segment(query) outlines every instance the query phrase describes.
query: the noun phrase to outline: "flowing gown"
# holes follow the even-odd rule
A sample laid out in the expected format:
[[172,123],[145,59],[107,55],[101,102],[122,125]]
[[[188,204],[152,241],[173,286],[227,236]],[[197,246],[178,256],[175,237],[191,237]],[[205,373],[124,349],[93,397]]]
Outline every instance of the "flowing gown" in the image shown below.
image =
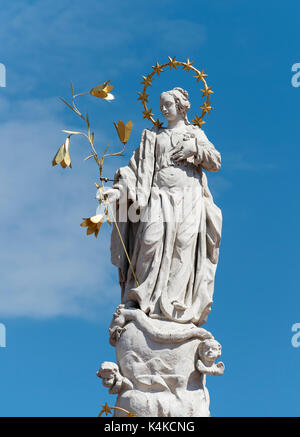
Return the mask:
[[[127,222],[118,222],[138,281],[138,285],[124,256],[116,252],[121,250],[115,228],[112,235],[112,262],[119,267],[123,303],[137,306],[151,317],[168,319],[183,323],[192,322],[198,325],[204,323],[211,307],[221,230],[221,212],[213,202],[202,168],[216,172],[220,167],[220,155],[206,137],[201,129],[188,126],[185,132],[161,128],[153,132],[144,130],[140,147],[134,154],[128,166],[119,169],[115,176],[115,187],[124,191],[125,186],[131,206],[127,209],[129,217]],[[184,144],[184,139],[195,138],[198,152],[196,157],[176,164],[171,157],[172,151],[177,144]],[[129,214],[135,212],[134,220]],[[139,212],[139,221],[135,219]]]

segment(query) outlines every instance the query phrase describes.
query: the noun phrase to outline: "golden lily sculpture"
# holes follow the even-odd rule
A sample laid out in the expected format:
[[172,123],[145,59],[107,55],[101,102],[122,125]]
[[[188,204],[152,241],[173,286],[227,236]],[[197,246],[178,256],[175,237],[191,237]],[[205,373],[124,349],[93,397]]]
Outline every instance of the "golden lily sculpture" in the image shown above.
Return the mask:
[[94,216],[89,218],[85,218],[83,222],[81,224],[82,227],[87,227],[87,235],[94,234],[96,238],[97,237],[100,229],[105,220],[105,215],[101,214],[98,214]]
[[[75,102],[77,97],[89,94],[95,97],[110,101],[114,99],[114,95],[109,92],[115,87],[108,83],[111,81],[107,81],[93,88],[88,92],[77,94],[74,93],[74,88],[71,81],[72,100],[71,104],[62,98],[59,99],[85,122],[87,130],[87,132],[63,130],[68,135],[63,145],[61,145],[52,161],[52,165],[55,166],[59,164],[64,168],[68,167],[72,168],[69,150],[70,142],[72,135],[81,135],[87,139],[92,153],[84,159],[87,160],[93,157],[98,165],[100,184],[96,183],[95,184],[97,188],[104,192],[104,182],[106,182],[110,179],[103,177],[103,171],[104,159],[110,156],[123,156],[123,152],[125,149],[125,145],[129,140],[132,129],[132,121],[125,123],[119,119],[118,124],[114,124],[117,130],[118,135],[123,147],[120,152],[109,154],[106,153],[108,149],[109,144],[100,158],[99,157],[94,145],[95,135],[91,130],[88,112],[84,116],[79,110]],[[89,218],[84,218],[81,224],[82,227],[87,227],[87,235],[94,234],[96,238],[102,225],[106,220],[111,226],[111,222],[108,210],[109,204],[108,206],[104,195],[104,200],[99,199],[99,203],[105,203],[104,214],[97,214]],[[113,211],[111,211],[112,217],[113,215]]]
[[69,152],[70,136],[68,136],[65,142],[59,149],[52,162],[52,165],[55,166],[59,164],[64,168],[68,167],[72,168],[70,155]]
[[119,120],[117,125],[115,122],[114,125],[117,131],[120,141],[125,145],[128,141],[129,140],[132,128],[132,121],[129,121],[126,125],[122,122],[124,121]]
[[91,90],[89,93],[93,96],[107,100],[112,100],[115,98],[113,94],[110,93],[114,87],[113,85],[109,85],[110,80],[106,82],[101,84],[91,89]]

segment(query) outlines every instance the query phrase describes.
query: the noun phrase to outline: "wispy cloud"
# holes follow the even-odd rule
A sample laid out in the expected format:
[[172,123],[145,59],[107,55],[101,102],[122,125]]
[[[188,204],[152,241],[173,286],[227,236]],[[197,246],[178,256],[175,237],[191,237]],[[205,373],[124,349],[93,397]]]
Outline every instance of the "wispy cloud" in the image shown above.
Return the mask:
[[8,70],[8,85],[14,83],[14,87],[8,87],[8,93],[31,93],[37,86],[44,87],[43,91],[47,96],[47,84],[54,80],[58,85],[64,81],[66,73],[74,77],[75,71],[78,82],[101,75],[121,78],[123,72],[139,68],[139,74],[143,73],[143,64],[155,61],[152,53],[173,55],[176,48],[176,56],[187,56],[199,49],[206,39],[206,32],[203,25],[190,20],[174,18],[160,14],[161,3],[155,8],[146,9],[137,1],[111,3],[108,9],[104,7],[102,2],[87,1],[83,4],[77,0],[70,1],[66,0],[54,4],[49,0],[27,3],[20,2],[17,6],[10,2],[0,16],[0,39],[6,41],[6,47],[2,54]]
[[[80,168],[79,162],[84,154],[72,150],[75,161],[75,171],[51,168],[51,160],[61,141],[61,123],[56,119],[50,102],[27,101],[21,103],[14,121],[1,124],[1,142],[4,146],[0,166],[1,238],[0,266],[1,274],[0,299],[0,315],[23,316],[90,315],[102,306],[106,296],[115,296],[117,300],[119,292],[116,269],[110,264],[109,245],[110,230],[104,226],[97,240],[92,237],[87,237],[79,226],[83,215],[94,214],[97,205],[93,183],[98,172],[88,163]],[[23,118],[30,111],[30,121]],[[10,105],[3,102],[2,107],[6,108]]]

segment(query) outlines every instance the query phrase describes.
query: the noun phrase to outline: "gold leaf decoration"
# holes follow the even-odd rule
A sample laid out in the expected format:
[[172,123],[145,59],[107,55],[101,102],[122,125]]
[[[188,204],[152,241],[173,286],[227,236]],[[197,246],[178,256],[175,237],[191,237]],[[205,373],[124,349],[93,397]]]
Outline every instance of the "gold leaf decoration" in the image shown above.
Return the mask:
[[184,64],[182,69],[187,71],[188,73],[191,69],[193,67],[191,66],[195,63],[191,62],[190,61],[188,58],[185,64]]
[[128,141],[130,137],[132,129],[132,122],[131,120],[126,123],[126,126],[123,121],[119,120],[117,124],[115,122],[114,125],[117,131],[120,141],[125,145]]
[[114,97],[110,92],[114,87],[113,85],[109,85],[110,80],[95,87],[90,90],[90,94],[95,97],[101,98],[107,100],[112,100],[115,98]]
[[172,58],[169,56],[168,55],[170,70],[172,70],[172,68],[178,69],[177,68],[177,64],[176,57]]
[[203,93],[202,97],[204,97],[204,96],[208,98],[209,98],[210,94],[211,94],[215,93],[212,91],[212,87],[210,86],[204,89],[201,89],[201,90]]
[[158,77],[160,73],[164,71],[162,67],[162,65],[161,67],[157,61],[155,66],[152,66],[152,67],[154,71],[154,73],[157,73]]
[[152,66],[153,71],[150,74],[143,76],[143,80],[140,84],[144,85],[142,92],[137,93],[139,94],[138,100],[140,100],[144,108],[143,114],[144,118],[150,120],[155,127],[162,127],[163,123],[160,122],[159,119],[155,119],[151,109],[148,108],[148,99],[149,95],[147,92],[148,87],[152,85],[154,78],[160,76],[161,73],[165,72],[167,67],[171,70],[177,70],[177,66],[181,66],[183,71],[188,72],[192,71],[197,82],[202,82],[205,87],[201,89],[204,100],[202,107],[201,105],[202,113],[200,117],[196,115],[193,121],[194,125],[201,127],[205,122],[202,118],[206,115],[209,114],[212,108],[210,104],[210,98],[212,93],[213,95],[212,87],[207,85],[205,78],[207,77],[203,69],[202,71],[196,68],[193,61],[188,58],[186,61],[180,61],[173,57],[168,56],[168,62],[161,64],[159,64],[157,60],[156,64]]
[[150,109],[145,109],[145,111],[143,111],[144,117],[144,118],[151,119],[151,118],[153,115],[151,107]]
[[143,77],[143,81],[140,83],[146,86],[152,86],[152,81],[155,79],[150,76],[152,75],[147,75],[149,76],[141,76]]
[[99,417],[104,413],[105,413],[107,417],[109,415],[107,414],[112,414],[112,411],[111,406],[110,408],[106,402],[105,405],[101,405],[102,407],[102,409],[100,413],[99,412]]
[[199,126],[201,128],[204,123],[205,125],[205,121],[200,117],[198,116],[194,116],[196,117],[191,121],[193,121],[193,125]]
[[109,414],[113,414],[113,411],[119,411],[124,413],[125,415],[125,417],[137,417],[134,413],[133,411],[129,411],[121,407],[115,406],[110,407],[106,402],[103,406],[103,403],[101,406],[102,408],[98,416],[99,417],[101,417],[103,413],[105,413],[107,417]]
[[147,94],[143,91],[142,93],[138,92],[139,96],[137,100],[143,101],[142,102],[143,104],[148,101],[149,94]]
[[201,110],[202,108],[203,112],[209,114],[209,112],[210,112],[212,108],[209,103],[205,102],[204,102],[202,106],[201,105]]
[[64,144],[60,147],[53,160],[52,161],[52,166],[57,166],[55,165],[59,164],[64,168],[68,167],[72,168],[71,163],[71,158],[69,153],[69,149],[70,137],[67,137],[67,138]]
[[105,220],[105,216],[103,214],[99,214],[88,218],[84,218],[83,221],[80,226],[83,227],[87,227],[87,235],[89,235],[94,234],[96,238],[97,238],[99,231],[101,227]]

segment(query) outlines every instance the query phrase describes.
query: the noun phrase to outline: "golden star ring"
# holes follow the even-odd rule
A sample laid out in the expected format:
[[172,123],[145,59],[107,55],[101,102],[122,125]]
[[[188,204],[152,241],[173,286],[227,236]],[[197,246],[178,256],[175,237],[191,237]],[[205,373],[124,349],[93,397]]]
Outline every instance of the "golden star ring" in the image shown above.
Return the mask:
[[159,127],[164,124],[157,119],[156,122],[153,117],[152,109],[147,107],[148,100],[149,94],[146,93],[148,86],[152,86],[152,82],[156,73],[158,77],[159,74],[165,71],[165,68],[170,67],[170,70],[177,69],[177,66],[182,66],[182,70],[188,71],[192,71],[196,74],[192,77],[196,78],[197,82],[202,81],[204,88],[200,90],[203,92],[202,97],[205,97],[206,99],[201,107],[202,111],[200,116],[195,115],[194,119],[192,121],[194,125],[201,127],[205,122],[203,119],[206,113],[208,115],[212,108],[210,105],[210,96],[213,92],[211,88],[207,84],[205,78],[207,76],[204,72],[204,70],[201,71],[194,67],[192,63],[188,58],[186,62],[177,61],[175,56],[174,58],[168,57],[169,62],[160,65],[158,62],[152,67],[153,71],[148,75],[143,77],[143,81],[140,83],[144,85],[143,91],[138,93],[139,95],[138,100],[140,100],[144,107],[143,116],[144,114],[144,119],[150,120],[154,125]]

